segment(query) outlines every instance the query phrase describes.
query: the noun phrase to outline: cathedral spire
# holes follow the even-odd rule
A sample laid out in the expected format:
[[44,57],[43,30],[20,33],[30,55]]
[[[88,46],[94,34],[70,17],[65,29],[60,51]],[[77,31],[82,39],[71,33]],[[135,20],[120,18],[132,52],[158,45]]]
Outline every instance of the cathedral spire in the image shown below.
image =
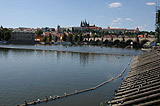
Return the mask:
[[86,18],[85,20],[85,24],[87,24]]
[[82,23],[83,25],[82,20],[80,25],[82,28]]
[[3,28],[2,24],[0,28],[2,28],[3,30]]

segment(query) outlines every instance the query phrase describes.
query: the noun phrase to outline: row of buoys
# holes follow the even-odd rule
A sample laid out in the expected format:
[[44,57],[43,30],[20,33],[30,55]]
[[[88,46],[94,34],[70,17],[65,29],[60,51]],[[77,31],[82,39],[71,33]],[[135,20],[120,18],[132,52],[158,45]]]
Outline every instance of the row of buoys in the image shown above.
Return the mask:
[[131,59],[129,59],[129,63],[128,66],[123,69],[119,75],[113,78],[113,77],[110,79],[106,81],[105,81],[102,83],[94,87],[90,87],[89,89],[79,90],[81,91],[75,90],[75,92],[67,94],[68,93],[64,93],[64,95],[60,96],[56,95],[58,96],[54,95],[53,97],[51,96],[49,96],[49,99],[46,95],[45,97],[46,98],[42,100],[38,99],[35,101],[28,103],[25,101],[25,103],[20,105],[16,105],[19,106],[21,106],[34,105],[50,101],[62,98],[69,96],[71,96],[77,94],[86,92],[97,89],[98,88],[106,84],[107,83],[108,83],[122,76],[124,72],[125,72],[131,61]]
[[131,62],[131,58],[130,58],[128,63],[128,67],[129,66]]

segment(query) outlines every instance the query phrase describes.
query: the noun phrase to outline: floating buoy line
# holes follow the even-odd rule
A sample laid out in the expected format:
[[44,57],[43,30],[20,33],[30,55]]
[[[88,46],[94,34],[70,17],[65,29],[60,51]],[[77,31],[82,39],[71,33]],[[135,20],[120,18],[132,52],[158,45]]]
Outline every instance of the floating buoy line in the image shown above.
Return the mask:
[[33,100],[35,101],[29,102],[25,101],[24,104],[18,105],[15,106],[26,106],[39,104],[43,103],[47,103],[47,102],[63,98],[75,95],[82,93],[83,93],[97,89],[102,86],[118,78],[122,77],[122,76],[126,70],[128,66],[129,66],[131,62],[131,58],[130,58],[128,63],[127,67],[126,67],[122,70],[120,74],[115,77],[112,77],[112,78],[108,80],[103,82],[103,83],[98,84],[97,86],[88,88],[88,89],[81,90],[77,91],[79,90],[75,90],[75,92],[70,93],[66,94],[68,93],[63,93],[65,94],[60,96],[56,95],[50,96],[49,97],[45,96],[45,98],[41,100],[42,99]]

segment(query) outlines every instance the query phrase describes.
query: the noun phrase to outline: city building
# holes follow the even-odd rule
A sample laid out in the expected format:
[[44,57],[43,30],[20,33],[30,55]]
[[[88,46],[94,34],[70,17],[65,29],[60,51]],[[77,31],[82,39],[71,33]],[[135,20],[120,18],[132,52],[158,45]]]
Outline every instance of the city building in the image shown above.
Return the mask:
[[55,28],[43,27],[42,30],[44,32],[54,32],[55,30]]
[[85,31],[86,29],[89,30],[96,30],[97,31],[103,29],[100,27],[95,26],[95,24],[89,24],[89,21],[88,24],[85,18],[85,21],[81,21],[80,27],[83,28],[84,28]]
[[102,29],[102,31],[110,33],[119,34],[132,33],[138,33],[139,32],[139,28],[133,29],[119,28],[112,28],[109,27]]
[[27,31],[36,32],[37,30],[33,28],[30,28],[20,27],[18,28],[9,28],[9,30],[14,31]]
[[89,24],[89,21],[88,23],[85,19],[85,21],[81,21],[80,26],[78,27],[69,27],[61,28],[59,24],[57,27],[57,31],[56,29],[57,33],[62,33],[66,31],[72,31],[70,32],[77,31],[82,31],[86,30],[90,31],[94,30],[98,31],[102,29],[103,28],[95,26],[95,24]]
[[16,30],[18,31],[15,30],[11,32],[11,38],[9,42],[13,44],[35,44],[35,32],[31,31],[22,31]]

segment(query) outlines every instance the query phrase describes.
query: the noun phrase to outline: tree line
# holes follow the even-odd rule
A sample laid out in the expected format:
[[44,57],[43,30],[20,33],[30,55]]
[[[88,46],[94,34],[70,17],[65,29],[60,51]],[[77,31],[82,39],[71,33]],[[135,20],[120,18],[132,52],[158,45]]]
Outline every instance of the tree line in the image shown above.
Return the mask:
[[7,41],[11,38],[11,31],[9,29],[5,28],[2,28],[1,26],[0,31],[0,40],[4,40]]

